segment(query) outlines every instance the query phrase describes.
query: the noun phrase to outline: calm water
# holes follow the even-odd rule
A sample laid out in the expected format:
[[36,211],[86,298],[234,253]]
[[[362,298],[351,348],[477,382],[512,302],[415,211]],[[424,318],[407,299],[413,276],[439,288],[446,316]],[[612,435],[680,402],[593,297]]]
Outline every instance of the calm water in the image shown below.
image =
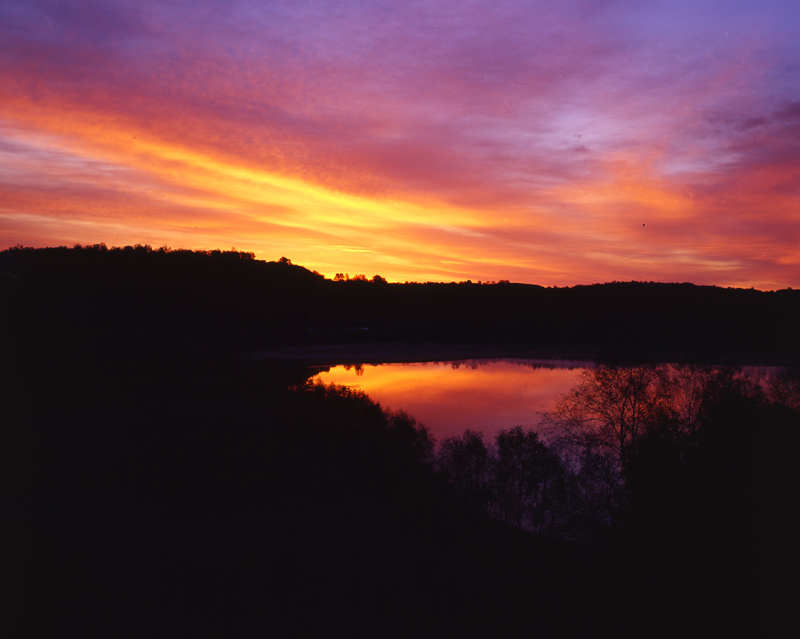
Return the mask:
[[517,425],[535,428],[540,420],[537,412],[551,409],[558,397],[574,385],[581,371],[592,366],[591,362],[536,360],[468,360],[470,361],[367,365],[362,367],[336,366],[316,376],[323,382],[341,384],[361,389],[385,408],[406,410],[431,429],[437,440],[453,435],[461,435],[466,428],[482,431],[492,441],[497,430]]
[[[392,410],[405,409],[419,421],[430,427],[437,440],[453,435],[461,435],[465,429],[481,430],[491,442],[497,430],[517,425],[535,429],[540,421],[539,412],[552,409],[557,399],[573,387],[582,371],[594,366],[594,362],[551,360],[506,359],[502,360],[470,360],[405,364],[396,363],[356,366],[335,366],[317,376],[322,382],[346,385],[362,390],[384,407]],[[746,366],[737,368],[742,373],[763,383],[782,369],[775,367],[760,367]]]

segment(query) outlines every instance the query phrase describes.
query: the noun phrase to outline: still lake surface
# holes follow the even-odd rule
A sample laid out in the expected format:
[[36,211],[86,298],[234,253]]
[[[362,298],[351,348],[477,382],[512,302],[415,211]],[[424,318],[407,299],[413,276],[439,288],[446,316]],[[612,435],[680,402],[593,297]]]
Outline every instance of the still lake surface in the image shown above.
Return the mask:
[[[360,389],[386,409],[395,410],[404,409],[429,428],[438,442],[448,436],[461,435],[466,428],[483,432],[488,441],[493,441],[498,430],[516,425],[536,429],[541,421],[540,412],[551,410],[560,396],[566,393],[576,384],[581,373],[596,364],[589,361],[519,359],[476,359],[439,362],[370,364],[366,365],[337,365],[317,374],[316,378],[327,384],[334,383]],[[737,371],[763,384],[783,368],[768,366],[736,366]]]
[[552,409],[557,399],[572,388],[583,370],[594,366],[593,362],[581,361],[504,359],[500,360],[462,360],[449,362],[401,363],[355,366],[334,366],[315,377],[326,384],[334,383],[360,389],[385,408],[393,410],[404,409],[430,428],[437,440],[454,435],[461,435],[466,428],[483,432],[490,442],[498,430],[517,425],[535,429],[540,422],[539,412]]

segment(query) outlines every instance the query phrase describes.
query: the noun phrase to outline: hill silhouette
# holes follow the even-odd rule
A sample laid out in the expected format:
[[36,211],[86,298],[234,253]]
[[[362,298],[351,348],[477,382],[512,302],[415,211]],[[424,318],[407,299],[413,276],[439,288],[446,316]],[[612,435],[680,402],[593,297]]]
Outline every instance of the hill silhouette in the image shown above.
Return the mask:
[[255,260],[251,254],[234,251],[198,251],[154,249],[144,246],[109,249],[98,245],[89,247],[39,249],[15,248],[0,252],[5,321],[13,322],[16,330],[40,331],[54,315],[60,317],[53,341],[61,344],[68,333],[72,343],[123,345],[151,344],[249,350],[294,344],[380,342],[496,343],[583,350],[611,357],[764,359],[794,364],[800,355],[800,290],[763,291],[665,283],[624,282],[557,288],[523,284],[423,283],[390,284],[378,277],[331,281],[284,258],[274,263]]

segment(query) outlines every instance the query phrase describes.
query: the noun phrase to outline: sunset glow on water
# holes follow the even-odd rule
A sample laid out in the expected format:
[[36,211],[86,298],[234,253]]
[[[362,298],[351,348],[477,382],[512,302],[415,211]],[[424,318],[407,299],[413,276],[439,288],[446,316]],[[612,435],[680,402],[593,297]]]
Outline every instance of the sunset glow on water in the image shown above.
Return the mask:
[[[450,362],[394,363],[360,366],[338,365],[318,374],[315,378],[326,384],[344,385],[360,390],[389,410],[405,410],[430,429],[437,440],[454,435],[461,435],[465,429],[482,431],[490,442],[498,430],[516,425],[536,429],[541,421],[540,412],[552,410],[557,400],[576,386],[582,372],[597,365],[591,361],[506,359],[502,360],[467,360]],[[785,369],[773,366],[736,366],[736,372],[766,388],[769,382]]]
[[588,362],[565,362],[559,366],[534,368],[522,361],[495,361],[490,362],[432,363],[366,365],[360,369],[350,366],[336,366],[317,376],[322,382],[345,385],[362,390],[385,408],[393,410],[404,409],[430,428],[437,440],[453,435],[461,435],[466,428],[483,432],[491,441],[497,430],[517,425],[535,429],[539,421],[538,412],[551,409],[559,396],[570,390]]

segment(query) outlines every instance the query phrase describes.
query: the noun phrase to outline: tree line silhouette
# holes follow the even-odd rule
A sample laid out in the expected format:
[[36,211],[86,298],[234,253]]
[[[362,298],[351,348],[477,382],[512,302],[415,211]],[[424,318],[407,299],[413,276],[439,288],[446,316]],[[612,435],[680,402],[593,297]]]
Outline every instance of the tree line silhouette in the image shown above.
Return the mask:
[[799,527],[795,515],[800,504],[800,411],[800,371],[788,368],[762,384],[736,368],[687,365],[600,366],[583,372],[578,382],[545,416],[538,432],[517,426],[499,431],[493,443],[485,441],[482,433],[469,430],[439,443],[435,464],[470,506],[498,520],[543,535],[609,548],[608,573],[622,575],[624,585],[611,596],[627,597],[631,622],[651,636],[751,631],[777,637],[788,620],[796,590],[792,584],[800,566]]
[[[504,522],[554,536],[596,542],[635,527],[638,535],[673,529],[709,506],[710,480],[717,486],[713,493],[725,485],[735,486],[746,476],[765,490],[762,499],[785,490],[790,496],[799,486],[788,479],[793,463],[776,470],[772,464],[780,450],[793,450],[799,416],[800,378],[797,369],[786,369],[763,385],[737,368],[693,365],[652,365],[620,366],[603,364],[584,371],[575,387],[559,399],[555,408],[545,414],[537,431],[516,426],[499,431],[493,444],[484,441],[483,433],[466,430],[463,435],[445,438],[439,446],[435,463],[467,501]],[[787,481],[772,483],[765,478],[783,473]],[[749,437],[742,438],[742,428],[750,428]],[[720,424],[722,414],[733,423]],[[721,467],[710,470],[711,459]],[[736,407],[743,413],[731,419]],[[746,506],[758,510],[754,501]]]
[[[0,285],[8,303],[6,313],[25,308],[29,312],[22,325],[44,314],[59,313],[96,336],[105,334],[110,341],[179,340],[193,345],[256,350],[277,345],[354,342],[487,343],[534,347],[550,351],[569,349],[605,358],[698,361],[730,361],[755,360],[797,364],[800,357],[800,290],[763,291],[665,283],[626,282],[555,288],[525,284],[427,283],[388,283],[381,277],[339,275],[334,282],[283,257],[272,263],[254,259],[253,254],[236,251],[187,251],[141,245],[111,248],[95,245],[41,249],[16,247],[0,252]],[[80,306],[80,318],[69,315]]]

